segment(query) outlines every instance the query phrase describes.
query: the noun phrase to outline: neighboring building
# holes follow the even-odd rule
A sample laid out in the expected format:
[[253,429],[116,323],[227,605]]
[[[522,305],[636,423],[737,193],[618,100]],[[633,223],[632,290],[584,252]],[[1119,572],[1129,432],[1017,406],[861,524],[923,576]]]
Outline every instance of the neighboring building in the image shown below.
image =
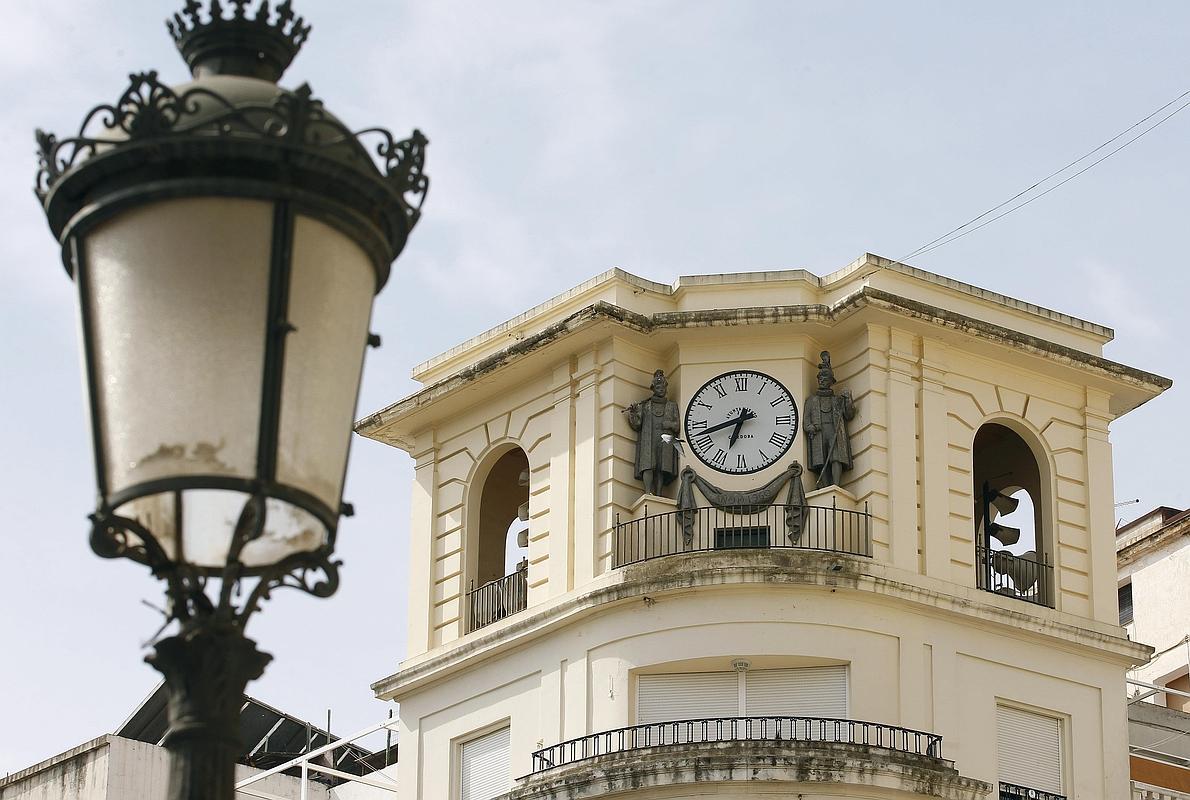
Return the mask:
[[[1160,507],[1118,529],[1116,535],[1120,621],[1131,639],[1152,646],[1155,651],[1152,659],[1131,672],[1129,677],[1148,683],[1190,693],[1190,512],[1167,507]],[[1190,698],[1160,692],[1153,700],[1176,710],[1190,711]]]
[[1161,506],[1116,530],[1120,622],[1132,639],[1154,647],[1152,659],[1130,671],[1129,702],[1131,769],[1136,797],[1149,800],[1190,800],[1190,713],[1190,636],[1190,512]]
[[[0,778],[0,800],[166,800],[170,753],[160,744],[167,730],[167,693],[162,683],[113,734],[104,735],[16,773]],[[394,780],[397,746],[375,752],[351,743],[311,759],[314,764],[335,770],[341,775],[312,771],[304,782],[298,768],[266,777],[236,795],[237,800],[264,798],[286,800],[382,800],[395,795],[349,779],[353,778]],[[240,713],[240,733],[243,749],[236,770],[237,782],[283,764],[339,740],[326,731],[247,696]]]
[[[414,457],[407,659],[373,687],[378,697],[399,701],[404,800],[595,797],[624,793],[667,798],[775,793],[800,798],[1126,798],[1130,792],[1124,678],[1151,650],[1126,638],[1118,623],[1110,423],[1168,388],[1170,381],[1102,358],[1110,329],[871,255],[823,278],[797,271],[683,277],[671,287],[612,270],[420,365],[413,375],[425,388],[358,423],[357,431]],[[657,369],[664,370],[677,416],[658,398],[651,432],[682,424],[685,456],[699,478],[668,485],[662,497],[643,495],[641,467],[666,469],[659,449],[634,468],[637,434],[623,410],[647,397]],[[836,487],[789,468],[825,458],[789,420],[780,389],[820,423],[820,352],[829,351],[849,434],[825,450],[852,463]],[[753,435],[740,419],[772,424],[743,453],[730,448]]]
[[1151,703],[1133,700],[1128,705],[1130,758],[1130,771],[1133,789],[1133,800],[1190,800],[1190,714]]

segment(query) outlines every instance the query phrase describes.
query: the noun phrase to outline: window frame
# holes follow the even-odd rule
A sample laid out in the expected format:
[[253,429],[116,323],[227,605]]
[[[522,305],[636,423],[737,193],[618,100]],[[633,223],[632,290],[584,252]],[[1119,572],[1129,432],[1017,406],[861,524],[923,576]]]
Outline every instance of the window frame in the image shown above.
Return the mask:
[[[995,731],[996,751],[995,768],[997,793],[1001,784],[1005,783],[1038,792],[1045,798],[1065,798],[1068,791],[1071,772],[1069,763],[1070,755],[1070,719],[1068,715],[1004,698],[996,697],[995,702]],[[1003,761],[1000,746],[1000,726],[1002,709],[1012,712],[1040,717],[1056,723],[1058,754],[1057,765],[1058,779],[1058,791],[1043,789],[1036,785],[1036,780],[1032,785],[1019,783],[1004,776],[1001,771]]]

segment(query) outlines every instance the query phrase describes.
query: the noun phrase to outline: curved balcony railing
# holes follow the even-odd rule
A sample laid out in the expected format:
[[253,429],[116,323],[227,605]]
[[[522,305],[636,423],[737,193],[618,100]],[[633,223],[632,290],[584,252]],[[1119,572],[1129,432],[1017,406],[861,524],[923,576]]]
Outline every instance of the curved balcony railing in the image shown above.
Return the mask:
[[617,518],[614,530],[614,566],[618,567],[680,553],[746,548],[814,550],[836,552],[870,557],[872,553],[870,516],[866,503],[863,511],[852,511],[834,507],[802,506],[774,504],[767,506],[750,506],[726,509],[706,507],[648,515],[640,518],[622,522]]
[[745,717],[706,718],[644,724],[583,736],[535,751],[532,755],[532,769],[534,773],[598,756],[660,746],[671,746],[718,742],[763,742],[773,744],[796,742],[843,743],[877,747],[941,759],[942,736],[890,725],[843,719],[781,716],[752,716]]

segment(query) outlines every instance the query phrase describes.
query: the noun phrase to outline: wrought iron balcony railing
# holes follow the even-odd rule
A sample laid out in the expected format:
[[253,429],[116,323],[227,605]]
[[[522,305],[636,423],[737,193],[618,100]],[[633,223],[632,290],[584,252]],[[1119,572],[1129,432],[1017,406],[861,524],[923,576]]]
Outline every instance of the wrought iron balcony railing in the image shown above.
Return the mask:
[[852,511],[831,507],[775,505],[752,506],[729,509],[706,507],[649,515],[623,522],[617,517],[614,533],[614,566],[618,567],[680,553],[745,548],[779,548],[838,552],[871,557],[872,553],[870,517],[865,503],[865,511]]
[[990,592],[1053,608],[1053,568],[1044,555],[1036,559],[1014,555],[1006,550],[992,550],[977,543],[976,551],[977,588]]
[[717,742],[760,742],[774,744],[797,742],[845,743],[883,748],[941,759],[942,736],[889,725],[844,719],[778,716],[753,716],[746,717],[708,718],[644,724],[612,730],[580,737],[532,752],[532,769],[534,773],[598,756],[655,747]]
[[1063,795],[1004,782],[999,782],[999,800],[1067,800]]
[[467,633],[524,610],[527,606],[528,587],[527,578],[528,572],[527,563],[523,561],[514,572],[486,583],[476,588],[473,580],[466,596],[467,618]]

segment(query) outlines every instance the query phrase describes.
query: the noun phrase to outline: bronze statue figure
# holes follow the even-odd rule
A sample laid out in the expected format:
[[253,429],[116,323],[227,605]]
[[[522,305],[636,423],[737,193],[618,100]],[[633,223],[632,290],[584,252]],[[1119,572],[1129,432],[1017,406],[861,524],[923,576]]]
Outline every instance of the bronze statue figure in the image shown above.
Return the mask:
[[[645,492],[661,497],[663,488],[674,480],[678,473],[678,448],[672,443],[679,431],[679,416],[677,404],[667,398],[668,383],[662,370],[656,370],[651,385],[653,393],[650,397],[630,405],[623,410],[632,429],[639,432],[637,443],[634,476],[644,483]],[[662,435],[668,435],[672,441],[665,441]]]
[[808,444],[807,458],[810,469],[818,475],[816,488],[840,484],[842,471],[852,468],[852,456],[846,423],[854,417],[855,410],[851,392],[845,389],[841,395],[836,395],[832,389],[835,379],[828,351],[822,351],[817,375],[818,391],[805,400],[804,429]]

